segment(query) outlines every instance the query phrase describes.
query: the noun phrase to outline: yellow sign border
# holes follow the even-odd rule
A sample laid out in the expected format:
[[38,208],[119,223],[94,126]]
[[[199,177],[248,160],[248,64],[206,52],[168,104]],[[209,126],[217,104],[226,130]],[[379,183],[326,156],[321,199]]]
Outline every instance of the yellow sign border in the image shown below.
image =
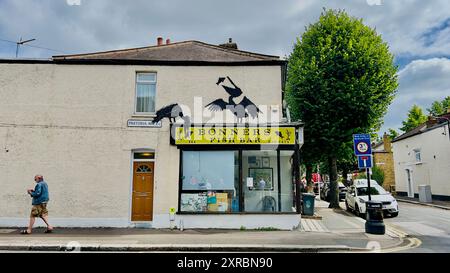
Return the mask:
[[296,145],[296,127],[228,127],[207,126],[203,127],[190,127],[190,134],[187,135],[183,127],[177,127],[175,133],[175,144],[178,145]]

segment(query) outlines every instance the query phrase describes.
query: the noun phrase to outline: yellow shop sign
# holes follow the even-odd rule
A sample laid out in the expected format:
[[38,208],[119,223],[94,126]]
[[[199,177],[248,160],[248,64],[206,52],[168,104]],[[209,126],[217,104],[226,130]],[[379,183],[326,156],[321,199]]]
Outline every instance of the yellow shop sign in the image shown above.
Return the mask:
[[294,145],[296,140],[296,127],[290,127],[228,127],[191,127],[188,134],[183,127],[177,127],[176,132],[175,145],[200,145],[217,144],[230,145],[234,144],[247,145]]

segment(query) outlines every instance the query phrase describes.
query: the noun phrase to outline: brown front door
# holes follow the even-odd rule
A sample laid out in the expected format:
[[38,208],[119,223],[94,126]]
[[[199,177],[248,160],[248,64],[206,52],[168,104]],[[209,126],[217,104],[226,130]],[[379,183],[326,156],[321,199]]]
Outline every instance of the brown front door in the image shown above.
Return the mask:
[[134,165],[133,186],[132,207],[132,221],[153,221],[153,205],[154,171],[154,162],[135,162]]

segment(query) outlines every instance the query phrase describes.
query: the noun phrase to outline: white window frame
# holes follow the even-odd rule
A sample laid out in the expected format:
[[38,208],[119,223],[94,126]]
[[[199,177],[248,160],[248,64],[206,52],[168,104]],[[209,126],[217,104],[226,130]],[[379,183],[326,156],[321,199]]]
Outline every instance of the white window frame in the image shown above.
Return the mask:
[[[158,76],[156,72],[146,71],[137,71],[135,74],[135,89],[134,102],[135,100],[134,107],[134,114],[138,116],[155,116],[156,112],[156,106],[157,88]],[[138,87],[139,83],[148,84],[154,84],[155,86],[155,96],[154,100],[155,104],[155,111],[153,112],[137,112],[137,99]],[[139,75],[141,74],[152,74],[156,77],[154,81],[145,81],[139,80]]]
[[418,164],[422,163],[422,159],[421,150],[419,149],[414,149],[414,152],[415,162]]

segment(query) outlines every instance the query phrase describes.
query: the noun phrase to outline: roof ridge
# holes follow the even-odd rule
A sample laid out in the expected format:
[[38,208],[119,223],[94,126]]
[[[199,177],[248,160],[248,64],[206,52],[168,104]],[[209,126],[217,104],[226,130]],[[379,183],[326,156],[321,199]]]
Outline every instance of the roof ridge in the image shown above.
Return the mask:
[[[424,122],[410,130],[395,138],[392,142],[396,142],[397,141],[402,140],[411,136],[412,136],[423,133],[426,128],[427,123],[425,122]],[[426,126],[425,127],[425,128],[422,127]]]
[[244,56],[250,56],[262,59],[269,57],[272,58],[280,58],[279,56],[262,54],[238,49],[234,49],[222,47],[220,45],[216,45],[203,42],[195,40],[192,40],[192,42],[197,43],[216,49],[226,52],[227,52]]
[[106,54],[111,54],[121,52],[137,51],[146,49],[164,47],[172,46],[182,44],[196,42],[193,40],[188,40],[186,41],[174,42],[169,44],[157,45],[146,46],[142,47],[128,48],[112,50],[100,51],[96,52],[84,53],[76,54],[60,55],[56,55],[52,57],[54,58],[75,57],[87,56],[91,55]]
[[165,47],[178,46],[184,44],[195,44],[207,47],[224,52],[249,57],[253,57],[262,60],[266,60],[267,58],[280,59],[280,56],[269,55],[251,52],[242,50],[225,48],[220,46],[207,43],[196,40],[188,40],[184,41],[176,42],[168,44],[147,46],[143,47],[127,48],[122,49],[101,51],[95,52],[76,54],[61,55],[57,55],[53,56],[53,59],[62,59],[71,58],[92,56],[99,55],[107,55],[111,54],[124,53],[136,51],[137,52],[143,50],[151,49],[155,49]]

